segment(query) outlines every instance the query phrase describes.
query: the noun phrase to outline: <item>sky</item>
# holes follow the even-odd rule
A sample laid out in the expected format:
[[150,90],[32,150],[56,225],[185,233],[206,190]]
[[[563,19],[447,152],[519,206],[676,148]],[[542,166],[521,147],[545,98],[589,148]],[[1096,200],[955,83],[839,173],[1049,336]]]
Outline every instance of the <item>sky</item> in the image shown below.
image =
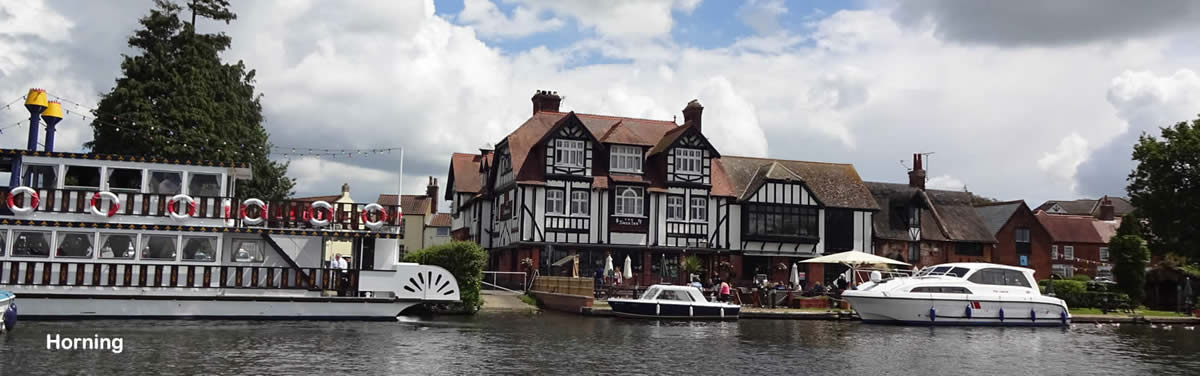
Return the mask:
[[[256,88],[263,96],[265,123],[274,145],[300,148],[403,148],[403,192],[422,193],[430,175],[444,184],[451,152],[472,152],[499,141],[529,117],[534,90],[554,90],[564,96],[562,110],[666,120],[679,117],[688,100],[697,99],[705,106],[705,133],[722,154],[854,164],[864,181],[906,182],[912,153],[932,153],[927,160],[929,187],[970,191],[1002,200],[1025,199],[1032,207],[1046,200],[1121,195],[1133,165],[1129,153],[1138,136],[1200,114],[1200,2],[1166,0],[1150,2],[1111,0],[1010,1],[956,0],[879,1],[685,0],[421,0],[369,1],[265,0],[233,2],[238,19],[231,24],[201,21],[200,31],[227,33],[234,44],[222,57],[257,70]],[[123,54],[137,54],[125,44],[153,1],[0,0],[0,106],[37,87],[87,107],[113,88]],[[347,182],[356,201],[372,202],[378,193],[395,193],[401,173],[399,152],[351,158],[275,158],[289,163],[298,196],[335,194]],[[20,148],[26,143],[25,111],[17,105],[0,109],[0,147]],[[92,134],[88,123],[70,117],[58,126],[56,150],[79,151]]]

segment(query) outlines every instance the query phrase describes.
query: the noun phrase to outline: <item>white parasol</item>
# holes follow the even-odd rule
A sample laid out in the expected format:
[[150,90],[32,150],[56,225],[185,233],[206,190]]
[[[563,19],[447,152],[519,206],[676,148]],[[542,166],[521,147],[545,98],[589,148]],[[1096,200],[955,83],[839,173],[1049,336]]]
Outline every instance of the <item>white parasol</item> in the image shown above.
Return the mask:
[[857,251],[848,251],[799,261],[803,263],[827,263],[852,265],[868,265],[885,264],[911,266],[910,264],[884,257]]
[[790,281],[792,285],[793,289],[799,289],[800,283],[798,268],[798,264],[793,263],[791,269],[791,274]]
[[629,279],[633,278],[632,267],[632,262],[630,256],[627,255],[624,265],[623,274],[624,279]]
[[608,276],[612,276],[612,273],[614,269],[613,261],[611,255],[611,254],[607,256],[606,257],[603,274],[607,277]]

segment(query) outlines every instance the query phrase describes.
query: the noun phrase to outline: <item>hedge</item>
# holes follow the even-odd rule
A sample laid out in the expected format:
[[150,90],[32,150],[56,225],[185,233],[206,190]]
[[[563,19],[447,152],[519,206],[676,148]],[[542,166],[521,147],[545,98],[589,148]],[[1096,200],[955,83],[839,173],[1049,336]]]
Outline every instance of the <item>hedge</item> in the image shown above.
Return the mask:
[[478,245],[472,242],[456,242],[449,243],[435,246],[409,253],[404,257],[404,261],[428,265],[438,266],[447,269],[456,279],[459,286],[461,302],[442,307],[441,311],[449,313],[465,313],[472,314],[478,311],[482,304],[480,293],[483,276],[483,272],[487,259],[487,252]]
[[[1128,295],[1121,293],[1109,292],[1109,286],[1103,283],[1087,282],[1076,280],[1053,280],[1055,296],[1065,301],[1069,308],[1116,308],[1124,306],[1132,306],[1133,302]],[[1047,294],[1046,284],[1050,281],[1043,280],[1039,282],[1043,294]]]

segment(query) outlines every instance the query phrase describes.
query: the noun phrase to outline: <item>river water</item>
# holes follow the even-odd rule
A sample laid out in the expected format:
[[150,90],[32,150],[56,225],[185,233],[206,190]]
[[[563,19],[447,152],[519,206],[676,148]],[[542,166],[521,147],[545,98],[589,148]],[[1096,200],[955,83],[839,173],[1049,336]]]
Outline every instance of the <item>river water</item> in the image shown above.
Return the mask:
[[[1077,325],[1073,328],[945,328],[878,326],[854,322],[747,320],[736,322],[676,322],[584,317],[560,314],[490,314],[469,317],[428,319],[404,318],[398,322],[116,321],[22,322],[16,330],[0,336],[0,375],[22,375],[70,373],[119,374],[346,374],[704,374],[732,375],[821,374],[852,375],[908,374],[987,375],[1135,375],[1200,375],[1200,331],[1154,329],[1140,325],[1109,326]],[[122,350],[47,350],[47,334],[63,337],[121,338]]]

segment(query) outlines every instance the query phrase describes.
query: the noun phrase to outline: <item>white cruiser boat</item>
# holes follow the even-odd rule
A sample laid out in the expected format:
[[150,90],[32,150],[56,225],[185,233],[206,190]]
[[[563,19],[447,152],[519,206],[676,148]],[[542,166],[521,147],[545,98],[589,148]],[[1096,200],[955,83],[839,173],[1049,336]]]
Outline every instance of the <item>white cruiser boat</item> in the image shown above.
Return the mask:
[[878,272],[871,272],[871,281],[861,285],[855,290],[847,290],[842,294],[865,323],[943,325],[1056,326],[1069,325],[1071,317],[1063,300],[1042,295],[1034,281],[1032,269],[985,263],[950,263],[925,268],[911,276],[886,279]]
[[[45,101],[45,91],[31,90],[26,105],[32,115],[27,149],[0,149],[0,171],[11,174],[7,186],[0,186],[0,287],[21,297],[21,318],[160,318],[393,319],[406,308],[421,303],[443,303],[459,301],[459,287],[453,275],[440,267],[397,262],[403,233],[402,210],[396,205],[333,203],[321,201],[268,201],[237,195],[236,185],[251,178],[251,167],[243,163],[171,160],[134,156],[53,152],[53,128],[63,115],[58,103]],[[329,268],[332,245],[349,249],[347,267]],[[41,119],[47,120],[46,151],[36,150]]]
[[660,285],[652,285],[637,299],[609,299],[608,303],[615,315],[623,317],[642,318],[675,319],[706,319],[735,320],[739,317],[740,306],[733,304],[714,302],[709,302],[698,288],[690,286]]

